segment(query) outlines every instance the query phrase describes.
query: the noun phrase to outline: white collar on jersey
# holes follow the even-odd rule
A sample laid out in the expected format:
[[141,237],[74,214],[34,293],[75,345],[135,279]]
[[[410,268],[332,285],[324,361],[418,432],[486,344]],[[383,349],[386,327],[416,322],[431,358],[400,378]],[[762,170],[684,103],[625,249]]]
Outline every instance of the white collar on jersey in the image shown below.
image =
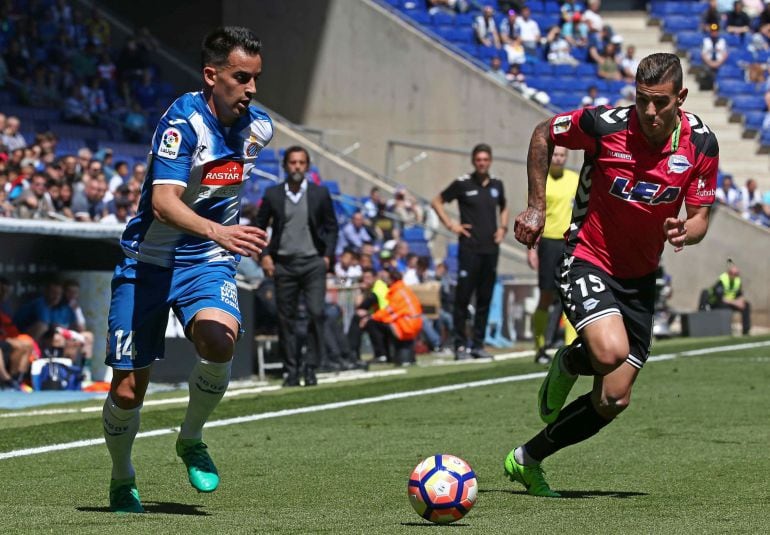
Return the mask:
[[303,195],[307,189],[307,179],[305,178],[302,182],[299,190],[295,193],[291,191],[289,187],[288,180],[285,183],[285,191],[288,198],[293,204],[298,204],[302,198]]

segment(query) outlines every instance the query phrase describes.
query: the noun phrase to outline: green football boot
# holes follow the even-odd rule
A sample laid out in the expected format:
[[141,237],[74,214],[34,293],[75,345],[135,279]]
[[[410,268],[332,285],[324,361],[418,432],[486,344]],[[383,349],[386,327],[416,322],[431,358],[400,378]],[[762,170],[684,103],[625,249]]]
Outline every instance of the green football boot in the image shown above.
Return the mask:
[[538,398],[538,407],[541,420],[547,424],[553,423],[556,419],[578,377],[577,375],[570,375],[564,372],[562,368],[563,365],[561,361],[569,346],[566,346],[559,349],[552,360],[547,374],[540,388]]
[[511,481],[516,481],[524,485],[527,491],[530,495],[544,497],[561,497],[561,495],[550,488],[544,477],[544,471],[540,464],[534,465],[522,465],[516,462],[514,455],[515,448],[507,456],[504,462],[504,471]]
[[187,468],[188,476],[190,482],[193,487],[200,492],[213,492],[218,487],[219,481],[218,472],[211,458],[208,453],[206,444],[197,439],[185,440],[179,438],[176,443],[176,450],[177,454],[183,461]]
[[116,480],[114,479],[110,481],[110,489],[109,494],[110,510],[116,513],[122,514],[129,513],[144,513],[145,511],[141,503],[140,498],[135,482],[135,478],[131,478]]

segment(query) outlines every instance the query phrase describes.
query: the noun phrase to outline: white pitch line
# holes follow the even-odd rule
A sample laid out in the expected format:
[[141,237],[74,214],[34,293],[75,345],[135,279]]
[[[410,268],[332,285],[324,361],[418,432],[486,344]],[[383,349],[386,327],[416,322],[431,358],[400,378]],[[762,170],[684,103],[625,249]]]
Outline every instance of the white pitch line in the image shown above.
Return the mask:
[[[547,372],[538,372],[442,386],[427,389],[403,392],[371,397],[275,411],[213,421],[206,424],[206,428],[222,427],[300,414],[312,413],[422,396],[520,381],[544,377]],[[104,438],[98,438],[10,451],[0,454],[1,460],[85,447],[104,443]],[[770,346],[770,341],[739,344],[720,347],[718,351],[715,347],[660,355],[648,358],[652,361],[670,360],[679,357],[684,357]],[[138,433],[136,438],[142,438],[167,435],[178,432],[178,428],[164,428],[145,432]]]

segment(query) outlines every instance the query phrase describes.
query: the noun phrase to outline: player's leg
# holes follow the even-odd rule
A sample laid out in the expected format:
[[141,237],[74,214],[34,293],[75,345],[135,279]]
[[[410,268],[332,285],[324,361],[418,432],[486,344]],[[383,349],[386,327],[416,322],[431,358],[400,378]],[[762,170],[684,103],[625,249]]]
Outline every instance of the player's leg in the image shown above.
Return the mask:
[[484,350],[484,342],[491,302],[496,281],[498,254],[490,254],[478,255],[479,259],[476,277],[477,282],[476,291],[475,311],[473,328],[472,345],[472,356],[475,358],[491,358],[492,356]]
[[102,417],[105,441],[112,460],[112,472],[110,486],[110,508],[117,512],[143,512],[136,485],[134,468],[131,459],[132,448],[140,423],[140,412],[149,381],[151,363],[164,353],[164,336],[169,308],[166,302],[169,270],[127,260],[116,269],[112,284],[113,289],[108,320],[109,343],[105,363],[114,369],[109,393],[103,406]]

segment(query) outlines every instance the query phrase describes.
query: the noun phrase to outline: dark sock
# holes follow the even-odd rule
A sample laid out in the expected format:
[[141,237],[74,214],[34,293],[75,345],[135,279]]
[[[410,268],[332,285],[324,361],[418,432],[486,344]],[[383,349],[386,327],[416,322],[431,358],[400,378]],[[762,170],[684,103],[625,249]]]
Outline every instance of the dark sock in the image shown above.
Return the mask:
[[556,421],[550,424],[523,446],[527,453],[534,459],[541,461],[548,456],[563,448],[587,439],[597,433],[612,420],[604,419],[595,409],[591,401],[591,394],[589,393],[576,399],[561,411]]
[[577,338],[569,347],[563,357],[566,367],[572,374],[593,376],[598,374],[593,367],[587,350],[581,338]]

